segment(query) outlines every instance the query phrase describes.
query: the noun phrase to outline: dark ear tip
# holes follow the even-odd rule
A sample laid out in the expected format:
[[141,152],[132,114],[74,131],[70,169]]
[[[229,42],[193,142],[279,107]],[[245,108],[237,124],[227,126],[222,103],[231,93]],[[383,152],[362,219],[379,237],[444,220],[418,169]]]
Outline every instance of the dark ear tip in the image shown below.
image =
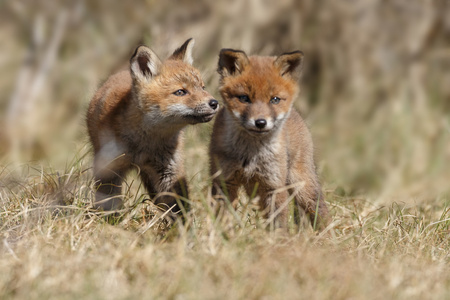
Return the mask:
[[219,55],[221,56],[222,55],[228,53],[241,53],[245,54],[245,52],[241,50],[237,50],[229,48],[222,48],[220,51]]
[[281,54],[284,55],[293,55],[298,54],[302,57],[304,57],[304,53],[302,51],[298,50],[295,51],[289,52],[288,52]]
[[147,48],[149,47],[144,44],[141,44],[137,46],[132,56],[130,57],[132,58],[136,56],[143,48]]
[[232,49],[226,48],[222,48],[219,53],[219,56],[223,56],[225,53],[230,51]]
[[183,47],[187,47],[187,45],[188,45],[195,40],[191,37],[192,38],[188,38],[182,45],[183,46],[179,46],[181,47],[176,50],[183,48]]

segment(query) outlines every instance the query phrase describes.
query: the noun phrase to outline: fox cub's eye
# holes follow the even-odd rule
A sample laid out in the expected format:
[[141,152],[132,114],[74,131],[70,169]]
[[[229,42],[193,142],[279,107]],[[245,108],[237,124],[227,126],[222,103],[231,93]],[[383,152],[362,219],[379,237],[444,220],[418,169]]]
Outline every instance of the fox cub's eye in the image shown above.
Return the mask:
[[270,101],[271,104],[277,104],[279,103],[281,99],[280,98],[275,96],[276,97],[272,97]]
[[177,96],[183,96],[187,94],[187,91],[183,89],[178,89],[180,90],[175,91],[173,94]]
[[205,90],[207,88],[204,86],[202,86],[202,89]]
[[238,98],[240,102],[245,103],[251,103],[250,98],[246,95],[240,95],[236,97]]

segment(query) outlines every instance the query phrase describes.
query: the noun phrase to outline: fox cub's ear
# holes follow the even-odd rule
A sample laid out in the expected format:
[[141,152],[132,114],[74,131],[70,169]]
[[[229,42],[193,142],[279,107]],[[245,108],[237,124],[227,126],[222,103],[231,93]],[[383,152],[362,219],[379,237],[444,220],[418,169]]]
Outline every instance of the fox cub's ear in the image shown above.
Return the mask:
[[286,75],[290,76],[295,80],[299,80],[301,74],[304,54],[300,51],[296,51],[292,52],[283,54],[276,58],[274,65],[279,69],[282,76]]
[[134,79],[140,81],[150,81],[152,77],[158,74],[162,63],[158,57],[151,49],[146,46],[142,45],[137,48],[134,53],[130,60],[130,64],[131,74]]
[[218,73],[223,77],[230,76],[234,76],[242,73],[245,68],[249,63],[249,60],[245,52],[239,50],[227,49],[221,49],[219,56],[218,69]]
[[195,41],[193,38],[189,38],[184,44],[174,51],[170,58],[171,59],[181,60],[188,64],[192,65],[193,62],[192,51]]

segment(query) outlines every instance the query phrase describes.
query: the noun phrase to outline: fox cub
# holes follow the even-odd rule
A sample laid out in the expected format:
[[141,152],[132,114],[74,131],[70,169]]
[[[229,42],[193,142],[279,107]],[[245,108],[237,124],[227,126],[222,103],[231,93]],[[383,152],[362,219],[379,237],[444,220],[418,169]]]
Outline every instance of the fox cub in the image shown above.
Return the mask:
[[235,208],[238,201],[238,190],[241,184],[249,195],[255,192],[259,199],[259,205],[266,217],[274,220],[276,227],[286,227],[288,219],[288,199],[290,194],[310,218],[313,224],[315,219],[321,227],[326,224],[328,217],[328,209],[322,197],[321,188],[316,172],[313,157],[313,144],[309,130],[300,116],[292,107],[299,90],[298,85],[303,59],[303,53],[299,51],[284,54],[277,57],[247,56],[242,50],[222,49],[219,56],[218,71],[220,75],[220,85],[219,90],[224,101],[224,108],[218,113],[214,126],[210,145],[211,173],[213,177],[213,197],[221,201],[226,195]]
[[189,39],[163,63],[152,50],[145,46],[139,46],[131,58],[129,71],[123,71],[111,76],[96,93],[90,103],[87,115],[87,124],[91,141],[94,149],[94,174],[96,182],[96,195],[95,206],[105,210],[112,210],[122,207],[121,187],[124,176],[133,166],[137,167],[142,183],[153,198],[155,204],[172,208],[172,212],[177,213],[180,209],[175,194],[187,197],[187,188],[182,159],[183,146],[182,129],[189,124],[208,122],[213,118],[218,109],[218,102],[206,91],[200,72],[192,66],[192,48],[195,40]]

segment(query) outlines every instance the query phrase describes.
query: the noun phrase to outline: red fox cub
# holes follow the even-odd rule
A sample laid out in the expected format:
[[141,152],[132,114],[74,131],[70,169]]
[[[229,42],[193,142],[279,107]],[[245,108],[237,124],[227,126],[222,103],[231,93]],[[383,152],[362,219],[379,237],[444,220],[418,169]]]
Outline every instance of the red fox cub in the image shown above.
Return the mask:
[[311,222],[323,226],[328,220],[328,209],[322,197],[321,188],[316,172],[313,157],[313,144],[309,130],[300,116],[292,107],[299,90],[298,85],[303,59],[303,53],[299,51],[284,54],[277,57],[247,56],[242,50],[222,49],[219,56],[218,71],[221,77],[219,90],[224,100],[224,107],[217,115],[214,126],[210,145],[211,175],[216,176],[213,180],[213,197],[220,201],[226,196],[235,208],[238,201],[238,189],[242,185],[248,194],[256,193],[259,198],[259,205],[267,217],[274,221],[276,227],[286,227],[288,219],[288,201],[290,193],[310,218]]
[[150,195],[155,198],[155,204],[172,208],[172,212],[177,213],[180,209],[174,194],[187,197],[187,189],[182,158],[183,146],[182,129],[189,124],[208,122],[213,118],[218,109],[218,102],[206,91],[199,71],[192,66],[192,48],[195,40],[189,39],[163,63],[152,50],[145,46],[138,46],[130,60],[130,71],[123,71],[111,76],[96,93],[90,103],[87,115],[87,124],[91,141],[95,152],[94,163],[94,174],[96,181],[96,195],[95,206],[105,210],[113,210],[122,207],[121,187],[124,176],[133,166],[137,167],[142,182]]

